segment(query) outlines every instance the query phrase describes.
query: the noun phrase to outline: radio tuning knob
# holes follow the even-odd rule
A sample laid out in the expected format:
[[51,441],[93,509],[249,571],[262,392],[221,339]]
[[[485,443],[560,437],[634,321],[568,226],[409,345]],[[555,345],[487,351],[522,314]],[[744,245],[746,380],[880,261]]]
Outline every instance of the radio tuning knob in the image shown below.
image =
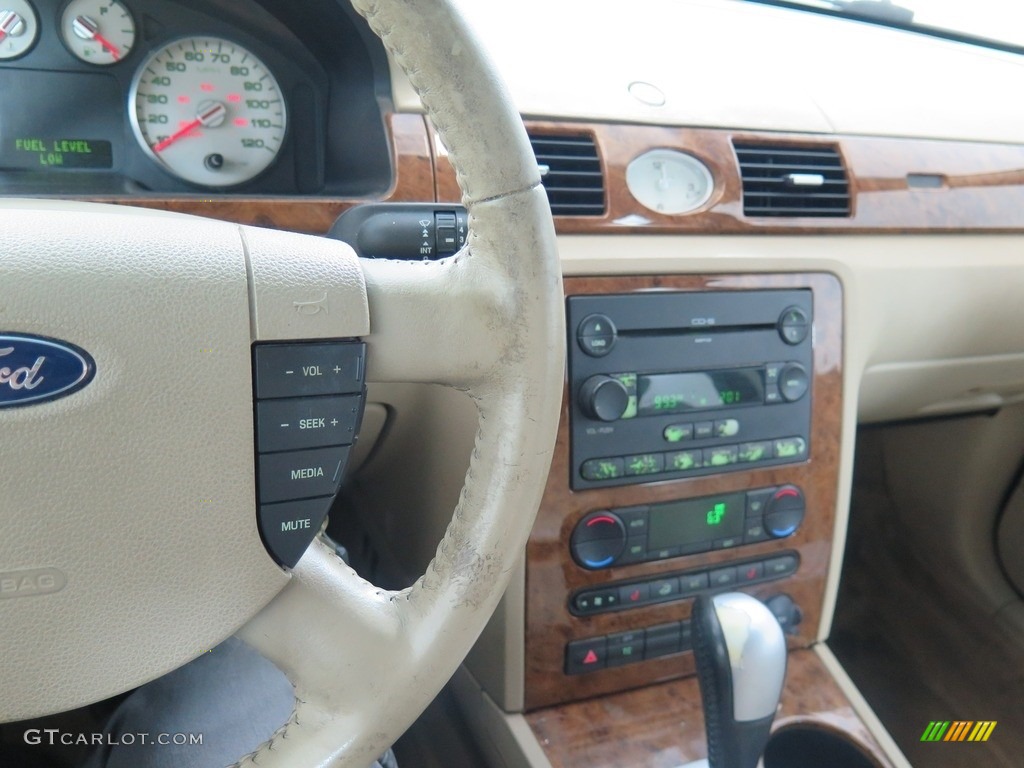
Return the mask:
[[617,421],[626,412],[629,401],[629,394],[624,384],[619,380],[607,375],[595,375],[586,380],[580,388],[579,395],[581,408],[589,417],[606,422]]

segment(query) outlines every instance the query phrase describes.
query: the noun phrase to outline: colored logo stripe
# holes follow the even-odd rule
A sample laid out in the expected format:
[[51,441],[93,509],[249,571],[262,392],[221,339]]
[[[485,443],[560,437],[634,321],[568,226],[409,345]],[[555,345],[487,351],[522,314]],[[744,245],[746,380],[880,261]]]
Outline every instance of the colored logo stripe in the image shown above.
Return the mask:
[[988,740],[995,728],[997,721],[930,721],[921,737],[921,742],[962,742],[966,741],[975,742],[983,742]]

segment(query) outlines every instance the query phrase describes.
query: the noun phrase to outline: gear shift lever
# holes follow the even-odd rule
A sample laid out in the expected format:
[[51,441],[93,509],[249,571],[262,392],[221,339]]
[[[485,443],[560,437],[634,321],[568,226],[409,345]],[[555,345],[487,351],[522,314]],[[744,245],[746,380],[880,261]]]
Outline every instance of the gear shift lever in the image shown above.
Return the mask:
[[771,611],[757,599],[745,594],[736,592],[698,598],[693,608],[692,627],[696,663],[705,717],[709,768],[755,768],[764,751],[780,697],[786,668],[786,644],[782,630]]

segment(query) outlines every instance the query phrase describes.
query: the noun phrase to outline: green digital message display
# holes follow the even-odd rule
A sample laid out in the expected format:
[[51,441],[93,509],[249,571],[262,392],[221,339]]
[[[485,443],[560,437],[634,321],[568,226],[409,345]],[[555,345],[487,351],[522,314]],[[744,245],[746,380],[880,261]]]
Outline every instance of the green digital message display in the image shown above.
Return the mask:
[[638,415],[667,414],[762,404],[764,400],[764,387],[761,369],[736,369],[731,370],[666,374],[644,375],[638,376]]
[[0,144],[0,167],[25,170],[98,169],[111,169],[113,162],[112,145],[110,141],[103,140],[68,138],[57,138],[34,136],[6,137]]
[[744,531],[745,507],[745,494],[740,493],[655,505],[650,508],[649,518],[648,549],[654,550],[695,543],[741,536]]

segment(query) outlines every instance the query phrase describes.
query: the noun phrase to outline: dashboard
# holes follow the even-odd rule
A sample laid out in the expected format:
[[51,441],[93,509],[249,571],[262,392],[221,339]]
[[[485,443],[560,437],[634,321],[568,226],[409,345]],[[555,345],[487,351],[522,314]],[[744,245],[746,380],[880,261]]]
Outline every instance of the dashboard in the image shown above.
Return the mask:
[[[489,13],[489,3],[462,3],[505,71],[534,148],[553,210],[565,280],[569,365],[555,456],[533,534],[501,607],[455,683],[472,727],[496,748],[495,765],[641,765],[652,754],[675,766],[700,755],[699,709],[688,627],[694,595],[738,587],[766,600],[786,626],[793,682],[782,707],[787,717],[842,725],[881,766],[905,766],[899,750],[823,645],[832,630],[847,538],[857,432],[862,425],[990,412],[1024,402],[1024,280],[1020,266],[1024,202],[1024,130],[1016,97],[1024,68],[1013,56],[834,19],[720,0],[650,0],[651,16],[591,13],[594,4],[566,0],[514,14]],[[324,236],[341,214],[367,204],[417,203],[412,246],[433,246],[444,216],[461,225],[460,191],[448,155],[408,81],[361,21],[334,1],[242,0],[7,0],[21,21],[0,14],[0,194],[67,197],[154,207]],[[381,547],[392,574],[423,572],[452,514],[473,442],[473,408],[460,394],[371,381],[350,479],[330,519],[340,539],[354,518]],[[571,68],[559,44],[522,52],[540,20],[551,30],[574,29]],[[422,450],[425,435],[445,450]]]

